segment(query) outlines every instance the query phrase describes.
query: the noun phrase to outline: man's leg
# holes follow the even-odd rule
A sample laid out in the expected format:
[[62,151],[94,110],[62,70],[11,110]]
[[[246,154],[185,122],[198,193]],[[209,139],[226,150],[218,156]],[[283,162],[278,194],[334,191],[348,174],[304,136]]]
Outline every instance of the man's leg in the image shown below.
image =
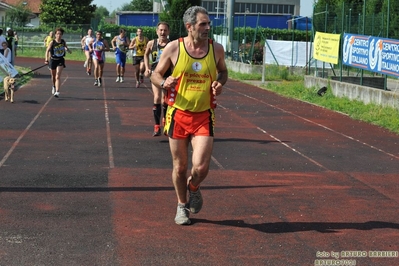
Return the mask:
[[162,111],[161,101],[162,93],[161,89],[152,84],[152,89],[154,97],[153,113],[154,117],[154,129],[153,136],[159,136],[161,135],[161,131],[160,127]]
[[140,71],[140,62],[136,63],[138,62],[135,60],[134,60],[134,66],[133,64],[134,69],[134,73],[136,81],[136,87],[137,89],[140,85],[140,81],[139,77]]
[[139,68],[140,74],[139,72],[140,78],[140,82],[143,83],[144,81],[144,73],[145,71],[144,58],[143,58],[140,63],[140,70]]
[[188,157],[188,149],[189,139],[175,139],[169,138],[169,144],[172,157],[173,166],[172,175],[172,181],[176,191],[177,197],[179,203],[187,203],[187,181],[188,175],[187,177]]
[[213,137],[205,136],[194,136],[191,141],[193,149],[192,162],[191,176],[188,180],[189,200],[189,208],[192,213],[198,213],[202,209],[203,201],[202,195],[200,189],[200,185],[207,175],[209,171],[209,166],[212,153],[213,145]]
[[209,171],[209,166],[212,154],[214,137],[205,136],[194,136],[191,141],[193,149],[192,160],[191,179],[191,183],[194,187],[198,187],[203,180],[205,179]]
[[169,138],[170,149],[172,154],[173,166],[172,177],[173,183],[177,197],[178,202],[177,206],[177,210],[175,218],[175,223],[181,225],[189,225],[191,222],[189,218],[189,206],[187,202],[187,156],[189,140],[187,139],[175,139]]
[[56,69],[55,87],[55,91],[54,95],[55,97],[59,97],[59,92],[61,84],[60,79],[62,71],[64,67],[62,66],[58,66]]
[[93,59],[94,73],[95,83],[94,81],[94,86],[98,86],[98,80],[99,76],[98,67],[98,61],[97,59]]

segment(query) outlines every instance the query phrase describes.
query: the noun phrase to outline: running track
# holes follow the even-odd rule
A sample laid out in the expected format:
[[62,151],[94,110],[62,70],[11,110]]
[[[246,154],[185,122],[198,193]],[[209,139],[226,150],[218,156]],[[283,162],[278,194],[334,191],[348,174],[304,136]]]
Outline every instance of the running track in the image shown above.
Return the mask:
[[[176,198],[171,179],[171,161],[167,137],[152,137],[152,95],[148,78],[140,89],[133,88],[134,83],[131,62],[127,67],[125,83],[115,83],[114,64],[106,64],[102,88],[94,87],[92,77],[86,76],[81,62],[67,61],[67,67],[63,73],[60,99],[52,97],[48,69],[37,70],[34,79],[16,92],[14,105],[0,100],[0,265],[282,265],[314,265],[327,262],[332,256],[362,265],[399,265],[399,136],[382,129],[306,103],[281,97],[251,85],[229,80],[218,100],[215,143],[210,174],[203,184],[204,208],[199,214],[191,215],[192,226],[175,225]],[[18,57],[17,65],[35,68],[43,64],[42,60]],[[376,253],[385,257],[375,258],[368,251],[395,251],[390,253]],[[344,251],[363,251],[359,253],[344,253]]]

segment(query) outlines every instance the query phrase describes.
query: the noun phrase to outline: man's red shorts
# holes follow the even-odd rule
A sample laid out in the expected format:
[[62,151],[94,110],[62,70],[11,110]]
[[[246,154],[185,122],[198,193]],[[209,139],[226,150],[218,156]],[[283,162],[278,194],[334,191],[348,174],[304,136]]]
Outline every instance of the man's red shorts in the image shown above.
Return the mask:
[[170,106],[169,106],[167,110],[165,127],[164,130],[164,134],[174,139],[182,139],[187,138],[191,136],[214,136],[214,131],[215,117],[214,110],[210,109],[205,111],[196,113],[196,112],[183,111]]

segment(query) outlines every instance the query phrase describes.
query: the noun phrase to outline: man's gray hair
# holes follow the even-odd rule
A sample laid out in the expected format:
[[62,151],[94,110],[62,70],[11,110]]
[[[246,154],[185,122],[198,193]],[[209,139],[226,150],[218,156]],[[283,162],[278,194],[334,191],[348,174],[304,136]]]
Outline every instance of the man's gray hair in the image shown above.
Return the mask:
[[186,10],[183,16],[183,20],[184,24],[188,23],[192,25],[196,24],[197,15],[198,13],[202,13],[208,15],[208,12],[204,7],[200,6],[192,6]]

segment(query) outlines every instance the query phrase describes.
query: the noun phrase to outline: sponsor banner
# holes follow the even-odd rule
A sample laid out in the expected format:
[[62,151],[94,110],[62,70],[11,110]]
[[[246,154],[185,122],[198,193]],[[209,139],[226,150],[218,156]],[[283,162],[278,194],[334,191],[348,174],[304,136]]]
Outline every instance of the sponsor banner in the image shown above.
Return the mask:
[[340,34],[333,34],[318,32],[317,31],[315,36],[314,43],[314,50],[313,57],[318,60],[329,63],[334,64],[338,64],[339,53],[340,41]]
[[349,34],[344,34],[343,51],[343,64],[370,71],[390,76],[399,77],[399,40],[369,36]]
[[2,81],[4,77],[3,76],[1,72],[2,72],[5,74],[4,76],[10,75],[8,76],[15,77],[17,74],[18,76],[18,71],[15,69],[13,65],[9,63],[7,59],[1,54],[0,55],[0,70],[3,70],[1,71],[0,72],[0,78]]

